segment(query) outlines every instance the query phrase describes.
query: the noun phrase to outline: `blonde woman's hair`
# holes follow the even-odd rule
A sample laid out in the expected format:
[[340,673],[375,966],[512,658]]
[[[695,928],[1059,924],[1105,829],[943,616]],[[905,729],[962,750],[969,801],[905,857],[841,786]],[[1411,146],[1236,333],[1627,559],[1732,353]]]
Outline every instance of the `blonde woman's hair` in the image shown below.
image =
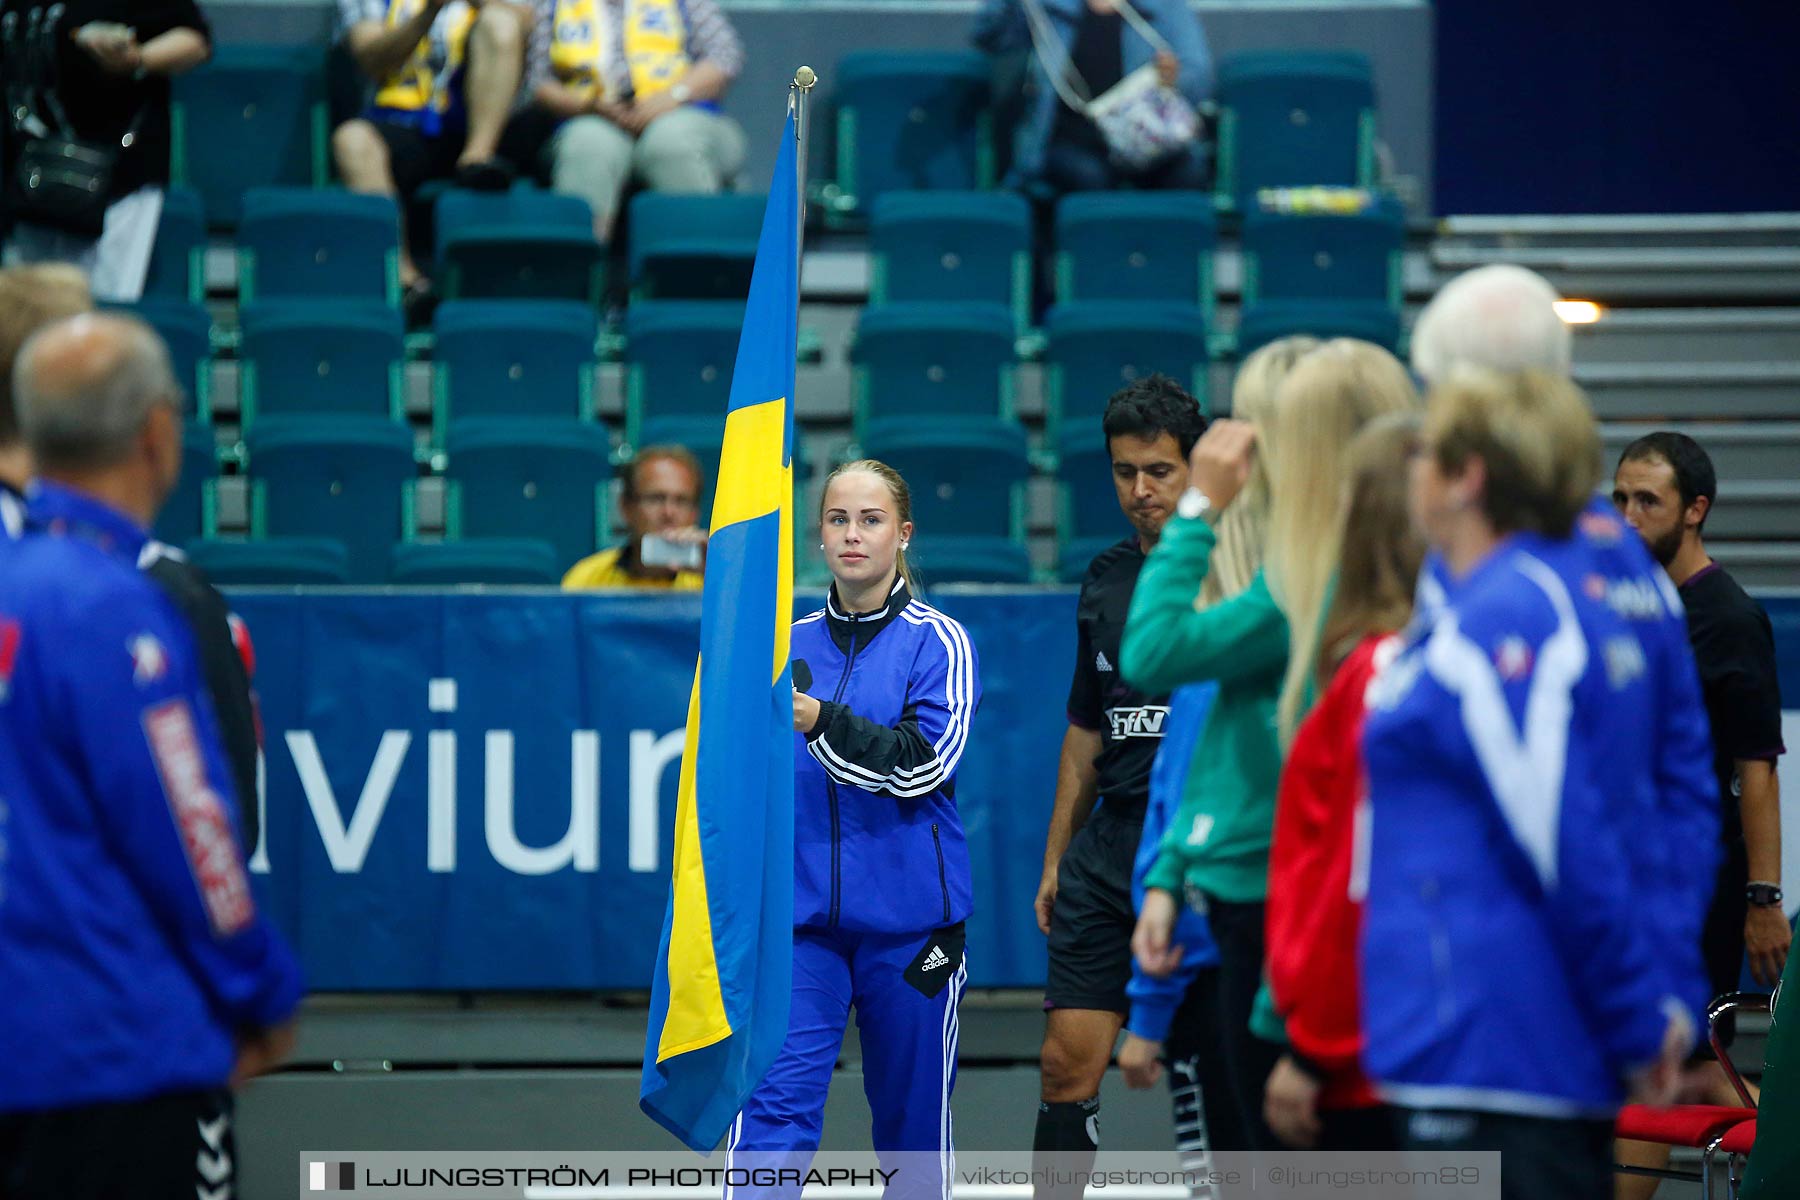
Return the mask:
[[[832,482],[845,475],[863,473],[875,476],[886,486],[894,502],[897,526],[912,522],[910,489],[898,471],[881,461],[872,459],[859,459],[839,465],[828,474],[821,492],[818,520],[822,525],[827,497]],[[908,563],[905,548],[898,548],[896,554],[896,570],[914,596],[919,593],[916,581]]]
[[[1278,707],[1278,726],[1284,747],[1290,741],[1308,703],[1319,644],[1321,620],[1338,562],[1349,465],[1348,448],[1356,433],[1373,419],[1389,413],[1418,411],[1419,398],[1404,367],[1391,353],[1373,344],[1351,339],[1335,339],[1305,358],[1285,380],[1278,398],[1273,452],[1270,456],[1271,500],[1265,571],[1272,594],[1287,619],[1290,642],[1289,662]],[[1404,471],[1404,462],[1395,462],[1394,471]]]
[[1331,601],[1323,620],[1314,666],[1316,687],[1322,691],[1340,664],[1366,635],[1401,630],[1411,618],[1415,588],[1426,547],[1413,526],[1408,509],[1408,472],[1403,466],[1420,444],[1421,418],[1411,411],[1375,418],[1356,435],[1348,449],[1347,499],[1341,519],[1340,558]]
[[1466,366],[1456,370],[1429,394],[1423,441],[1445,475],[1460,476],[1474,456],[1483,460],[1486,478],[1480,508],[1498,534],[1527,531],[1566,537],[1591,499],[1602,473],[1600,437],[1584,392],[1566,377],[1543,370],[1504,374]]
[[1256,431],[1258,448],[1245,489],[1220,517],[1217,537],[1207,576],[1198,595],[1201,609],[1246,590],[1261,567],[1269,508],[1269,482],[1266,462],[1271,443],[1275,394],[1294,365],[1321,344],[1310,336],[1291,336],[1268,343],[1250,354],[1239,367],[1233,384],[1231,417],[1250,423]]

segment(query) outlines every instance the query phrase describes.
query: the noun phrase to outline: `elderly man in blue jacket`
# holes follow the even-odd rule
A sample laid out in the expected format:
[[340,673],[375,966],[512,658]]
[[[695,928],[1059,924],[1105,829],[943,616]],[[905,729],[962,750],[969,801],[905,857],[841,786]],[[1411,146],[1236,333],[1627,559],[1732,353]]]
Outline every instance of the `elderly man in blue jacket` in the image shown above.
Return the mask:
[[164,349],[149,328],[127,317],[82,315],[49,327],[29,341],[13,374],[20,424],[41,472],[27,533],[0,543],[0,966],[0,1193],[21,1200],[115,1196],[200,1200],[230,1195],[235,1177],[230,1086],[277,1064],[290,1049],[302,982],[294,958],[254,903],[236,829],[233,785],[187,626],[166,595],[135,567],[156,512],[173,487],[181,463],[180,398]]

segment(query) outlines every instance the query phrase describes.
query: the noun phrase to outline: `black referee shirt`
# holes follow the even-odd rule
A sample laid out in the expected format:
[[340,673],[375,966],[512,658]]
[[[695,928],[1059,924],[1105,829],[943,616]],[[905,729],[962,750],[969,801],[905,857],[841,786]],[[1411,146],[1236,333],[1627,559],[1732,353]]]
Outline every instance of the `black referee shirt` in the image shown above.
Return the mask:
[[1722,805],[1722,836],[1729,841],[1743,838],[1738,799],[1740,794],[1735,763],[1741,760],[1775,760],[1784,750],[1781,729],[1781,706],[1771,623],[1765,611],[1715,562],[1690,577],[1679,589],[1687,611],[1688,627],[1714,743],[1714,763]]
[[1082,584],[1077,611],[1078,646],[1067,710],[1071,724],[1102,734],[1102,749],[1096,761],[1100,801],[1111,814],[1140,820],[1146,808],[1151,770],[1167,714],[1167,696],[1149,696],[1129,686],[1117,671],[1121,645],[1132,594],[1145,557],[1135,534],[1099,554],[1091,564]]

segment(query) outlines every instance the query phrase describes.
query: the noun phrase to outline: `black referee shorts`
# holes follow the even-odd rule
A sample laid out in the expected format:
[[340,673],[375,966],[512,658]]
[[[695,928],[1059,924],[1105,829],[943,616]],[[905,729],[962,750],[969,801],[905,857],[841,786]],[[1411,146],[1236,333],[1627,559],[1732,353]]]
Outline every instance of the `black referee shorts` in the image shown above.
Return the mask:
[[10,1200],[181,1200],[234,1195],[237,1175],[233,1101],[229,1091],[221,1089],[166,1094],[131,1102],[91,1105],[51,1111],[0,1115],[0,1196]]
[[1131,877],[1142,828],[1142,815],[1114,816],[1103,802],[1072,840],[1061,861],[1048,938],[1049,961],[1045,1007],[1130,1012],[1126,988],[1131,975],[1131,939],[1137,919],[1131,898]]

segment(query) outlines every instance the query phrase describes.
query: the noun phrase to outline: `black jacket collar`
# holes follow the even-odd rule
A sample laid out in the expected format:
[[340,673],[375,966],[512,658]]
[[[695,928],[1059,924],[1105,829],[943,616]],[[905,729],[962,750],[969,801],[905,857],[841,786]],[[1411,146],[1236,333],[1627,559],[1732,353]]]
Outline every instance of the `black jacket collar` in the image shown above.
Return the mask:
[[835,644],[847,654],[852,643],[865,646],[905,609],[912,599],[903,576],[897,576],[883,606],[873,611],[860,613],[847,612],[840,602],[835,582],[828,591],[826,609],[828,626]]

